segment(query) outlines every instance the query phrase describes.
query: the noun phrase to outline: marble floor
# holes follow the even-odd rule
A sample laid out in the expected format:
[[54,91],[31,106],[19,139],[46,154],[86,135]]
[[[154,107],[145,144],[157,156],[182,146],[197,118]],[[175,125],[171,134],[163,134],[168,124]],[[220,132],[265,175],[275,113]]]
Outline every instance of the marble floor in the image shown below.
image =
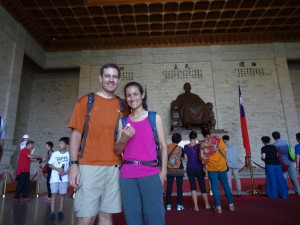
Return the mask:
[[[49,221],[50,205],[49,203],[43,202],[46,196],[42,196],[31,198],[29,202],[23,203],[14,200],[14,193],[7,193],[4,198],[0,197],[0,225],[45,225],[49,224],[54,225],[58,224],[61,225],[71,225],[76,224],[76,217],[73,208],[73,199],[69,197],[65,197],[64,212],[64,216],[65,218],[61,221],[56,220],[55,222]],[[57,198],[57,208],[59,202]]]

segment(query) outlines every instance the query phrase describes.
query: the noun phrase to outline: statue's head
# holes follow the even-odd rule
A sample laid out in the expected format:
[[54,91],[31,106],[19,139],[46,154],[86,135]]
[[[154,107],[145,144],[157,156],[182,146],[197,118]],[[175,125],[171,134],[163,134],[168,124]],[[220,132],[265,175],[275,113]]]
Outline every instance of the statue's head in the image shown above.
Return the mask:
[[213,109],[213,104],[211,102],[207,102],[206,105],[207,105],[209,109]]
[[183,88],[186,92],[190,92],[191,90],[191,84],[188,82],[186,82],[183,87]]

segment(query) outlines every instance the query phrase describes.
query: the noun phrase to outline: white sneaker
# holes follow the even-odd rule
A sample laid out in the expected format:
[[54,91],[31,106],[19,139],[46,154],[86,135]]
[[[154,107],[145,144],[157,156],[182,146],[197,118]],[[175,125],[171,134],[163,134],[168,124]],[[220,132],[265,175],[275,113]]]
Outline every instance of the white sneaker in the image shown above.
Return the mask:
[[177,210],[179,211],[184,210],[184,207],[181,205],[177,205]]
[[171,210],[171,205],[169,204],[167,204],[166,209],[167,210],[169,210],[167,211]]

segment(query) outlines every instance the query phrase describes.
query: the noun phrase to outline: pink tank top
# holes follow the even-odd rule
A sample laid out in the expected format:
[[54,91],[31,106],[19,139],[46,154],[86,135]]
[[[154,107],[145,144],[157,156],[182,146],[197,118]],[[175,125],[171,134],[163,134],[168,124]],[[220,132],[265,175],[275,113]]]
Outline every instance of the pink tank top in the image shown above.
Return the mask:
[[[124,151],[123,159],[131,161],[137,160],[135,161],[141,161],[156,160],[157,158],[155,141],[154,140],[154,135],[149,121],[147,116],[144,120],[137,122],[133,122],[128,116],[126,124],[129,123],[134,127],[135,131],[135,135],[131,139],[127,141]],[[139,178],[153,175],[159,173],[159,167],[152,167],[144,165],[123,164],[121,168],[120,175],[121,178]]]

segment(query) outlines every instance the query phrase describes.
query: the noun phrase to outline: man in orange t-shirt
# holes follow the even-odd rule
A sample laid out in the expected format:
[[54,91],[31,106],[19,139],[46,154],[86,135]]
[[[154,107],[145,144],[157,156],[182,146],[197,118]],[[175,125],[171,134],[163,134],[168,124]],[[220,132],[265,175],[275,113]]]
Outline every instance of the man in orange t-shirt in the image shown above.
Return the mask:
[[101,67],[99,79],[102,89],[98,92],[94,93],[94,102],[90,114],[89,125],[84,150],[78,160],[78,157],[82,142],[84,132],[87,109],[88,96],[86,95],[80,98],[77,102],[68,127],[72,129],[70,144],[70,168],[69,179],[72,186],[77,189],[75,200],[74,202],[76,214],[78,218],[77,225],[91,224],[98,216],[98,224],[112,224],[112,213],[117,213],[121,212],[121,203],[119,181],[119,166],[121,163],[121,158],[114,151],[114,133],[120,114],[121,105],[118,99],[114,94],[120,82],[120,71],[118,66],[114,64],[107,64]]

